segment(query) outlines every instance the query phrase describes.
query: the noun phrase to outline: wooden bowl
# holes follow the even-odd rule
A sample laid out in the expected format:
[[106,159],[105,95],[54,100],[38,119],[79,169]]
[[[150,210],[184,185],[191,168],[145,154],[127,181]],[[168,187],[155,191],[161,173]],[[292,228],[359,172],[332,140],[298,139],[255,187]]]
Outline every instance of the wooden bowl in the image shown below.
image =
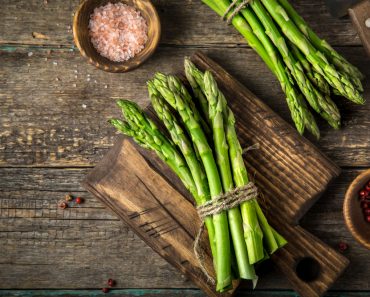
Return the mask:
[[357,241],[370,250],[370,223],[366,222],[360,205],[359,196],[359,192],[366,184],[370,179],[370,169],[369,169],[357,176],[351,184],[348,189],[345,196],[343,210],[345,222],[348,228]]
[[[159,17],[155,8],[149,0],[82,0],[75,13],[73,23],[73,29],[74,41],[83,56],[87,58],[88,62],[105,71],[112,72],[126,72],[139,66],[153,54],[158,44],[160,38],[161,30]],[[88,26],[89,24],[90,16],[93,12],[95,8],[105,5],[110,2],[113,3],[121,2],[134,7],[139,10],[146,21],[148,26],[148,40],[143,50],[133,58],[123,62],[114,62],[100,55],[94,47],[90,39]]]

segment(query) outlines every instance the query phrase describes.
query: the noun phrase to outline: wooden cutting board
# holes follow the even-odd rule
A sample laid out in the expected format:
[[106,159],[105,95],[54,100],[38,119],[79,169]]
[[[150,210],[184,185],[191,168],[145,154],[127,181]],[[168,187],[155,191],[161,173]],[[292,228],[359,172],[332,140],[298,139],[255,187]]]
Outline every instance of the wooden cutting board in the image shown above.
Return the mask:
[[[331,181],[340,174],[340,169],[325,156],[311,143],[299,134],[251,92],[238,82],[220,66],[199,51],[191,57],[193,61],[201,70],[211,70],[235,114],[240,142],[243,147],[258,143],[261,148],[247,152],[245,159],[248,170],[254,178],[262,194],[260,200],[272,225],[289,241],[288,245],[273,255],[272,260],[286,276],[295,290],[303,297],[322,296],[342,273],[349,263],[346,258],[298,225],[300,219],[323,193]],[[186,275],[209,296],[231,296],[234,292],[217,294],[202,273],[193,252],[193,240],[201,223],[194,208],[188,193],[167,166],[153,154],[139,148],[121,135],[114,146],[87,177],[83,184],[87,190],[95,195],[137,233],[156,252]],[[203,240],[206,267],[212,271],[212,263],[206,237]]]

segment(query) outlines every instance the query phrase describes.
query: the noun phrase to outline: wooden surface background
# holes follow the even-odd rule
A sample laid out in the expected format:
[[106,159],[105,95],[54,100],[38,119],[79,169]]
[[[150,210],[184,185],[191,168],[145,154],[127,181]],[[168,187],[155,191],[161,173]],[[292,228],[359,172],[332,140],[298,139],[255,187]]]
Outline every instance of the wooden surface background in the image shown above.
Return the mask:
[[[221,22],[219,18],[199,1],[161,0],[154,1],[161,17],[163,33],[160,47],[151,59],[137,70],[126,74],[112,74],[103,72],[86,63],[73,45],[71,27],[73,11],[79,0],[1,0],[0,21],[0,290],[0,296],[100,296],[100,290],[109,278],[117,279],[117,289],[110,294],[117,296],[174,296],[205,296],[148,247],[123,224],[80,186],[80,181],[113,144],[116,133],[105,123],[108,118],[120,114],[114,103],[117,97],[135,100],[144,106],[148,101],[144,82],[156,71],[175,72],[181,69],[183,58],[200,48],[261,98],[274,110],[291,124],[290,116],[278,83],[263,63],[232,28]],[[345,228],[341,212],[344,193],[351,180],[364,169],[370,167],[370,85],[367,79],[365,87],[366,106],[356,106],[340,98],[336,99],[343,115],[343,129],[334,131],[321,121],[322,139],[315,144],[342,168],[342,174],[303,219],[302,226],[335,248],[340,241],[346,241],[350,247],[346,255],[351,261],[350,267],[328,295],[337,297],[370,296],[370,252],[357,244]],[[349,20],[337,20],[330,17],[322,0],[291,0],[297,9],[320,35],[325,38],[369,77],[370,63]],[[259,288],[251,294],[248,287],[241,291],[240,296],[286,297],[295,295],[284,278],[267,263],[261,268]],[[63,211],[57,208],[57,203],[68,192],[85,197],[85,203]],[[32,32],[45,34],[48,39],[33,38]]]

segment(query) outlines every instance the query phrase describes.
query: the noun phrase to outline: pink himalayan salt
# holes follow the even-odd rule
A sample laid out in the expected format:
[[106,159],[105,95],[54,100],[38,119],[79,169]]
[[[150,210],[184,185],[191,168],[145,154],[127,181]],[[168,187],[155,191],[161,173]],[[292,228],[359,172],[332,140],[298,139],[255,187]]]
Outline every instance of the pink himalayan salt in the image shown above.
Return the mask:
[[141,15],[139,11],[132,7],[122,3],[115,3],[117,4],[108,3],[107,5],[96,8],[94,10],[90,17],[89,27],[91,40],[92,44],[101,55],[115,62],[120,62],[125,61],[133,57],[142,51],[148,39],[148,28],[145,20]]

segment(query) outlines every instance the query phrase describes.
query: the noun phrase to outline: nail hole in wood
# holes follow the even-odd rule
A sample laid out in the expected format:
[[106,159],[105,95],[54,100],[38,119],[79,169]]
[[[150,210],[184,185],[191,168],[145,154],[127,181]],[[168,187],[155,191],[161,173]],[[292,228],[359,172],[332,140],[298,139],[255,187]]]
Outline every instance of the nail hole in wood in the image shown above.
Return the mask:
[[320,264],[313,258],[309,257],[305,257],[300,259],[296,262],[296,273],[298,277],[302,280],[306,282],[310,282],[315,280],[318,278],[320,271]]

